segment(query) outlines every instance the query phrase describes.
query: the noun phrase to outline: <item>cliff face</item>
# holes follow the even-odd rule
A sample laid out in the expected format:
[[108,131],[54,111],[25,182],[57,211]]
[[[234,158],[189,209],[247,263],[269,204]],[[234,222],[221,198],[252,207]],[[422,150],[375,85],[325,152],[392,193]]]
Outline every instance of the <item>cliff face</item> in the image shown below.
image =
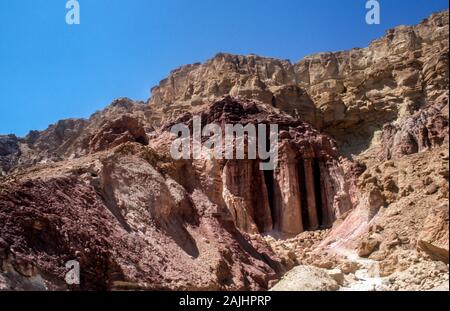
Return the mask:
[[[7,175],[2,181],[0,197],[4,270],[13,278],[13,285],[24,283],[31,286],[14,273],[28,277],[44,277],[36,286],[58,288],[62,283],[49,282],[45,276],[60,277],[64,270],[64,260],[77,259],[83,267],[83,288],[188,289],[235,289],[267,289],[270,281],[276,279],[285,268],[276,255],[263,241],[251,239],[248,234],[274,233],[281,237],[294,236],[306,230],[316,230],[322,227],[329,227],[337,217],[351,208],[350,198],[334,141],[302,121],[255,102],[225,97],[199,116],[209,124],[221,125],[240,122],[247,124],[278,124],[281,136],[279,141],[281,157],[275,171],[260,171],[260,160],[224,160],[210,159],[205,155],[197,160],[172,160],[169,155],[170,143],[176,138],[169,131],[170,125],[163,126],[155,140],[142,139],[141,135],[144,130],[133,117],[123,117],[103,124],[87,144],[89,154],[73,159],[35,166],[18,174]],[[189,113],[169,123],[191,123],[193,115]]]
[[[338,266],[349,278],[362,264],[354,258],[369,257],[363,263],[371,262],[381,277],[390,276],[438,261],[448,262],[448,92],[448,11],[431,16],[416,26],[395,28],[366,48],[310,56],[296,63],[251,55],[240,56],[221,53],[205,63],[185,66],[174,71],[156,87],[147,103],[121,98],[88,119],[63,120],[40,132],[35,131],[23,138],[0,135],[0,289],[64,289],[65,262],[76,259],[81,263],[82,289],[127,289],[260,290],[269,288],[286,270],[297,264],[312,265],[328,269]],[[170,131],[171,125],[183,123],[191,127],[194,116],[200,116],[204,124],[279,124],[279,163],[274,171],[260,171],[260,160],[212,160],[207,149],[198,160],[173,160],[168,152],[175,137]],[[426,289],[448,277],[448,269],[421,283],[414,289]],[[405,280],[379,289],[407,288],[412,281]]]
[[3,134],[0,138],[0,176],[6,175],[7,173],[17,165],[17,161],[20,155],[19,140],[15,135],[10,135],[4,136]]
[[[224,127],[225,124],[277,124],[279,132],[279,158],[277,168],[272,171],[260,171],[260,160],[222,160],[213,166],[220,167],[216,192],[222,193],[223,206],[230,211],[236,226],[241,230],[248,233],[271,233],[283,236],[294,236],[306,230],[314,230],[331,226],[335,219],[351,209],[351,203],[348,185],[344,179],[344,171],[339,161],[338,152],[335,141],[328,136],[320,133],[307,123],[283,113],[276,112],[273,108],[257,104],[253,101],[241,101],[231,97],[226,97],[212,105],[208,111],[200,114],[203,120],[207,120],[208,124],[216,124]],[[193,121],[189,112],[178,119],[188,124]],[[152,145],[157,150],[164,149],[157,145]]]
[[[75,157],[86,154],[89,148],[87,144],[94,132],[99,131],[101,126],[115,118],[120,118],[125,114],[135,116],[148,135],[166,122],[188,112],[201,111],[222,97],[227,95],[256,100],[277,108],[312,125],[336,139],[341,151],[346,155],[357,155],[366,150],[384,127],[392,122],[412,118],[424,109],[435,104],[441,105],[435,109],[444,111],[448,96],[448,11],[430,16],[417,26],[401,26],[388,31],[385,37],[374,41],[367,48],[331,53],[323,53],[309,56],[295,64],[285,61],[253,55],[245,56],[221,53],[203,64],[188,65],[172,71],[168,78],[152,89],[152,95],[147,104],[134,102],[125,98],[116,100],[106,109],[93,115],[89,120],[63,120],[41,132],[31,132],[25,139],[17,139],[22,154],[20,167],[33,165],[43,161]],[[9,167],[6,160],[1,160],[0,166]],[[386,130],[392,132],[389,126]],[[8,139],[1,137],[0,141]]]
[[373,42],[366,48],[333,53],[323,53],[307,57],[297,63],[256,56],[239,56],[227,54],[220,54],[203,64],[189,65],[173,71],[158,87],[153,88],[149,103],[164,113],[174,114],[210,103],[219,96],[225,95],[240,96],[257,100],[274,106],[313,125],[335,137],[346,152],[356,154],[366,149],[375,131],[380,130],[384,124],[410,114],[427,103],[434,101],[447,92],[448,76],[448,13],[434,14],[416,26],[402,26],[389,31],[386,36]]

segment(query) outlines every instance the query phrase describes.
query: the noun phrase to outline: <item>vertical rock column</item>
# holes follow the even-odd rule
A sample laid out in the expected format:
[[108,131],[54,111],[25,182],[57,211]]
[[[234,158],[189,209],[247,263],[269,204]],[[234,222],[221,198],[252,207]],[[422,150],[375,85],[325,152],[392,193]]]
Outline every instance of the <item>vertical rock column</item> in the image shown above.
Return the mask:
[[271,214],[271,210],[269,196],[264,174],[264,171],[260,170],[260,163],[257,161],[253,161],[253,168],[252,189],[253,207],[254,205],[253,214],[253,218],[260,233],[268,232],[273,229],[273,223]]
[[319,189],[316,189],[316,185],[314,168],[314,158],[308,157],[303,160],[305,178],[304,182],[306,187],[307,195],[306,193],[307,201],[308,226],[307,230],[316,230],[320,227],[317,209],[319,207],[316,198],[316,194]]
[[316,161],[314,166],[320,170],[319,175],[320,180],[316,183],[322,188],[320,193],[322,202],[321,210],[322,214],[322,221],[321,225],[327,227],[331,227],[335,219],[332,204],[334,200],[334,194],[333,185],[325,163]]
[[304,231],[301,208],[301,201],[299,183],[297,157],[296,153],[292,148],[288,142],[283,142],[280,146],[280,157],[278,166],[274,173],[274,207],[274,218],[275,230],[278,230],[282,234],[288,236],[294,236]]
[[236,227],[245,232],[252,233],[258,233],[257,227],[252,218],[251,178],[252,165],[247,161],[241,161],[231,160],[226,163],[223,172],[223,181],[224,185],[223,194],[223,198],[233,217]]
[[229,160],[226,164],[223,170],[223,182],[224,186],[223,193],[223,198],[233,217],[236,227],[245,232],[250,233],[262,233],[272,230],[272,223],[271,212],[269,204],[268,193],[264,181],[264,172],[259,170],[259,162],[250,160]]

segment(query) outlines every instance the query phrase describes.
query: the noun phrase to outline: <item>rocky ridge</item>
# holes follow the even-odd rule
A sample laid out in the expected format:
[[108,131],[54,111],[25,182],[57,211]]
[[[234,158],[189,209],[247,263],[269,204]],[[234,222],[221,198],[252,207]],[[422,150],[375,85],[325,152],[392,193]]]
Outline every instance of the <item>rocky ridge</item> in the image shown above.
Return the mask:
[[290,61],[260,57],[255,55],[243,56],[221,53],[205,63],[185,66],[171,72],[170,76],[153,89],[149,104],[164,115],[179,113],[201,107],[214,101],[217,97],[228,95],[254,99],[276,107],[311,124],[335,137],[346,154],[356,154],[367,148],[375,131],[380,131],[385,124],[412,113],[427,103],[435,101],[440,95],[448,96],[448,11],[430,16],[417,26],[401,26],[387,32],[386,36],[371,43],[367,48],[338,52],[322,53],[306,57],[293,65]]

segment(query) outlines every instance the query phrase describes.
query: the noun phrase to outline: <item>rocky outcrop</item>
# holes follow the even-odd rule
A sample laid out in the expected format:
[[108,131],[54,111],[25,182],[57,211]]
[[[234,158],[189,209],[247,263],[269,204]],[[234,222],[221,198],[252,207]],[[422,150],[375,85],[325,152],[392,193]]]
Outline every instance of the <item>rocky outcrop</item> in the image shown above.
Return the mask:
[[32,131],[24,138],[20,142],[20,148],[22,152],[17,165],[20,168],[29,167],[38,164],[43,164],[53,162],[60,161],[66,158],[72,158],[79,154],[83,154],[86,151],[85,146],[74,147],[76,143],[85,129],[87,124],[87,120],[77,119],[69,119],[59,121],[55,124],[51,125],[44,131]]
[[281,281],[274,286],[270,291],[335,291],[339,289],[339,285],[333,276],[329,274],[326,270],[314,267],[308,266],[297,266],[284,276]]
[[[431,16],[418,25],[395,28],[366,48],[308,56],[297,63],[252,55],[243,56],[221,53],[205,63],[185,66],[174,71],[156,87],[147,103],[122,98],[87,119],[72,119],[60,121],[43,131],[33,131],[25,137],[0,136],[0,289],[75,289],[64,283],[65,262],[76,259],[81,265],[81,289],[198,290],[266,290],[288,269],[299,264],[315,266],[329,271],[300,267],[280,283],[280,288],[336,290],[343,283],[354,282],[361,274],[375,279],[407,274],[405,281],[394,280],[387,288],[405,287],[416,266],[424,267],[435,260],[448,262],[448,15],[446,11]],[[228,160],[211,158],[212,150],[205,148],[198,158],[175,160],[169,154],[170,145],[177,137],[170,132],[172,124],[183,123],[192,129],[193,118],[199,116],[203,125],[248,124],[278,124],[279,161],[274,171],[260,171],[261,159]],[[439,262],[429,278],[413,278],[417,289],[428,289],[448,276],[444,263]],[[305,274],[307,278],[321,277],[325,284],[300,280]]]
[[[260,171],[260,160],[222,160],[203,156],[199,159],[176,161],[167,156],[170,144],[176,137],[170,133],[170,124],[181,122],[192,126],[193,113],[169,122],[152,142],[151,148],[143,137],[147,134],[137,120],[127,115],[102,124],[95,136],[83,131],[80,137],[91,137],[85,154],[69,160],[46,164],[24,171],[16,177],[13,173],[2,181],[0,200],[2,236],[6,244],[4,259],[12,272],[22,273],[22,266],[28,267],[29,277],[40,277],[48,288],[63,288],[64,263],[74,258],[82,265],[83,288],[90,289],[134,288],[139,289],[263,289],[284,270],[264,242],[250,239],[246,234],[271,234],[283,237],[331,226],[334,219],[351,208],[351,204],[335,144],[331,138],[316,131],[310,125],[258,102],[225,97],[212,105],[198,116],[208,124],[279,124],[280,161],[275,171]],[[86,129],[94,126],[88,123]]]
[[410,117],[403,119],[398,122],[384,125],[381,140],[384,147],[382,158],[388,160],[395,159],[404,156],[420,152],[441,146],[448,142],[448,94],[436,100],[436,104],[418,111]]
[[217,209],[200,188],[188,190],[176,181],[180,177],[163,174],[154,151],[140,144],[129,143],[106,152],[72,161],[70,166],[63,163],[28,173],[22,178],[2,183],[0,198],[1,258],[6,275],[13,273],[41,279],[47,289],[67,289],[64,278],[66,272],[65,263],[70,260],[78,260],[81,268],[81,289],[208,290],[256,290],[267,289],[269,281],[274,280],[283,269],[272,252],[263,244],[252,240],[236,230],[233,225],[217,216]]
[[262,233],[272,231],[273,227],[272,209],[264,174],[260,169],[258,161],[246,160],[242,161],[230,160],[225,165],[223,169],[223,198],[228,209],[229,209],[238,228],[249,233]]
[[432,101],[447,93],[448,75],[448,11],[430,16],[417,26],[402,26],[388,31],[385,37],[374,41],[367,48],[331,53],[323,53],[309,56],[294,64],[287,61],[261,57],[254,55],[240,56],[221,53],[205,63],[185,66],[174,71],[154,89],[148,103],[161,113],[175,115],[209,104],[224,95],[238,96],[257,100],[277,108],[312,124],[318,129],[322,129],[336,138],[343,151],[349,154],[357,154],[368,148],[375,131],[382,129],[383,125],[414,112],[427,102]]
[[443,261],[448,264],[449,260],[449,237],[448,233],[449,227],[449,205],[442,205],[431,210],[430,213],[425,221],[423,230],[420,234],[417,246],[421,250],[427,253],[434,259]]
[[18,159],[20,155],[19,141],[17,137],[13,135],[3,136],[3,134],[0,138],[0,176],[4,176],[13,168],[14,168],[17,163]]
[[[223,197],[224,203],[231,213],[238,228],[249,233],[269,233],[284,236],[294,236],[306,230],[315,230],[319,228],[330,227],[335,219],[352,208],[347,184],[344,179],[344,171],[340,166],[336,144],[331,138],[313,129],[310,125],[283,113],[278,113],[271,107],[230,97],[226,97],[212,105],[209,110],[201,114],[201,120],[207,120],[207,124],[252,124],[279,124],[279,163],[274,171],[261,171],[259,167],[261,160],[227,160],[222,163]],[[179,120],[187,124],[192,124],[193,115],[181,116]]]
[[[308,56],[296,63],[253,55],[235,55],[220,53],[203,64],[188,65],[172,71],[168,78],[152,89],[152,95],[147,105],[124,98],[116,100],[106,109],[95,114],[88,120],[65,120],[51,126],[46,131],[30,133],[20,145],[21,155],[17,166],[22,167],[86,155],[91,140],[106,122],[119,118],[126,114],[131,118],[139,120],[147,135],[153,135],[158,127],[189,112],[200,112],[223,96],[228,95],[257,100],[303,120],[336,139],[341,152],[346,155],[357,155],[366,150],[377,136],[378,131],[383,131],[383,140],[398,147],[389,147],[386,156],[403,152],[409,153],[431,144],[439,144],[445,131],[447,116],[431,109],[446,110],[441,106],[430,109],[426,107],[448,102],[448,10],[431,16],[415,26],[401,26],[391,30],[383,38],[373,41],[367,48],[331,53],[324,53]],[[436,124],[420,115],[423,108],[436,117]],[[400,118],[406,120],[400,123],[394,121]],[[417,120],[421,125],[413,125]]]
[[91,152],[95,152],[104,150],[115,147],[126,142],[136,142],[144,145],[148,145],[148,138],[144,128],[140,123],[138,119],[127,116],[123,116],[113,121],[108,121],[100,128],[99,132],[92,137],[89,142],[89,147]]
[[[16,138],[12,136],[0,136],[0,147],[5,155],[1,155],[0,167],[6,173],[37,165],[43,165],[84,156],[88,154],[114,147],[126,142],[136,142],[148,145],[148,135],[155,130],[145,121],[150,113],[149,107],[139,102],[134,102],[126,98],[122,98],[114,101],[105,109],[94,114],[88,119],[72,119],[62,120],[50,126],[44,131],[32,131],[23,138]],[[10,148],[17,148],[16,152]]]

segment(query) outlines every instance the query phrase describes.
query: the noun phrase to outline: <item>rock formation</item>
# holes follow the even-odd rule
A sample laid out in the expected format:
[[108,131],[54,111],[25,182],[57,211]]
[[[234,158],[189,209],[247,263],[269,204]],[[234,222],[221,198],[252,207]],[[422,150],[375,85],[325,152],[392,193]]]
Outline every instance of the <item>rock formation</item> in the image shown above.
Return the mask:
[[0,138],[0,176],[6,175],[7,173],[17,165],[17,160],[20,155],[20,151],[18,138],[14,135],[3,136],[3,134]]
[[263,289],[283,270],[275,256],[265,245],[250,241],[243,233],[236,230],[232,223],[217,213],[217,206],[211,202],[201,188],[187,189],[177,182],[180,176],[160,173],[163,164],[150,148],[134,143],[129,143],[95,155],[42,168],[36,172],[28,172],[25,176],[12,178],[3,182],[0,203],[2,235],[2,262],[6,276],[11,278],[9,285],[14,289],[17,283],[23,283],[22,277],[40,278],[39,289],[62,289],[67,287],[64,283],[65,261],[78,260],[81,266],[81,289],[127,289],[216,290]]
[[[319,276],[327,281],[323,289],[374,289],[385,290],[441,288],[448,274],[448,10],[431,16],[416,26],[399,26],[365,48],[309,56],[296,63],[253,55],[243,56],[221,53],[204,63],[185,66],[175,70],[153,90],[148,102],[136,102],[123,97],[87,119],[72,119],[60,121],[43,131],[32,131],[26,137],[0,136],[0,289],[31,289],[266,290],[277,282],[287,270],[300,265],[273,289],[303,289],[308,287],[299,281],[299,275]],[[204,127],[209,124],[279,124],[279,163],[274,171],[260,171],[260,159],[229,160],[210,158],[211,150],[203,150],[200,158],[175,160],[169,154],[171,144],[177,137],[170,132],[172,125],[182,123],[190,127],[198,115]],[[77,260],[81,266],[81,286],[68,285],[64,280],[68,260]]]
[[[337,217],[351,209],[351,204],[347,185],[343,179],[344,172],[339,162],[336,144],[331,138],[316,131],[310,125],[281,112],[276,113],[273,108],[257,104],[253,101],[241,101],[228,96],[213,104],[209,111],[203,113],[201,117],[209,123],[221,125],[238,123],[243,125],[250,124],[278,124],[280,133],[279,150],[280,157],[278,167],[273,171],[260,171],[258,160],[229,160],[217,165],[222,166],[223,198],[225,205],[230,211],[237,227],[246,233],[267,233],[273,231],[282,235],[290,236],[298,234],[306,230],[315,230],[321,227],[329,227]],[[179,120],[190,124],[192,120],[190,114],[181,116]]]
[[255,55],[240,56],[221,53],[205,63],[185,66],[173,71],[160,85],[152,89],[152,96],[148,102],[157,110],[165,114],[177,114],[210,103],[219,96],[228,95],[254,99],[274,106],[315,126],[336,138],[346,154],[356,154],[367,148],[375,131],[382,129],[383,125],[415,111],[424,105],[447,93],[448,75],[448,13],[434,14],[416,26],[403,26],[390,30],[383,38],[373,41],[367,48],[331,53],[323,53],[309,56],[294,64],[287,61],[261,57]]

